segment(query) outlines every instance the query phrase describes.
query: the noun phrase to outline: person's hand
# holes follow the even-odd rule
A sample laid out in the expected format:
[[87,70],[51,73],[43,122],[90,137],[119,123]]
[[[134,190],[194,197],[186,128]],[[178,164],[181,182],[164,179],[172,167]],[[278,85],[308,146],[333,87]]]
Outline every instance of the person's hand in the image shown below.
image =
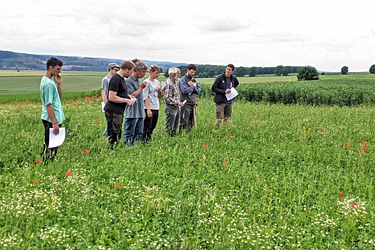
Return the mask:
[[126,99],[126,104],[130,106],[134,103],[133,102],[131,99]]
[[62,83],[62,76],[59,74],[57,74],[54,78],[55,82],[59,85],[63,84]]
[[152,117],[152,111],[151,110],[147,110],[147,117],[150,118]]
[[53,123],[52,126],[53,124],[53,134],[57,135],[58,133],[59,135],[59,125],[58,127],[57,123]]
[[184,103],[183,102],[179,102],[179,106],[182,107],[184,107]]
[[155,90],[160,94],[162,94],[162,89],[163,88],[159,87]]
[[231,89],[228,89],[224,92],[227,93],[231,93]]
[[147,82],[145,80],[140,86],[141,89],[143,89],[147,86]]

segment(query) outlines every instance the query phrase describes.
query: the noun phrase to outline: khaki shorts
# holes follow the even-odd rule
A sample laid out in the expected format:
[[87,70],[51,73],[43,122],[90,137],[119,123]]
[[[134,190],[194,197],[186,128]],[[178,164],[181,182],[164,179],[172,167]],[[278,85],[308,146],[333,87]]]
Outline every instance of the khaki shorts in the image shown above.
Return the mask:
[[216,104],[216,118],[219,119],[227,118],[231,117],[232,113],[232,104],[227,104],[223,103],[225,104],[219,104],[221,105]]

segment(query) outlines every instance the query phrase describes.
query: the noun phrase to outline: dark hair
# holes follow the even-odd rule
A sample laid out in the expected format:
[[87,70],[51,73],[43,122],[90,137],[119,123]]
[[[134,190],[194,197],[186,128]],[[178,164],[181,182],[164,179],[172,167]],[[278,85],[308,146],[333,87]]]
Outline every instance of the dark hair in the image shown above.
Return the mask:
[[190,64],[187,66],[187,70],[191,70],[192,69],[196,71],[197,69],[196,65],[192,64]]
[[232,68],[232,70],[233,72],[235,68],[233,64],[229,64],[226,66]]
[[55,57],[52,57],[48,59],[46,64],[47,68],[47,70],[48,70],[50,66],[54,67],[58,66],[57,65],[62,67],[63,66],[63,62]]

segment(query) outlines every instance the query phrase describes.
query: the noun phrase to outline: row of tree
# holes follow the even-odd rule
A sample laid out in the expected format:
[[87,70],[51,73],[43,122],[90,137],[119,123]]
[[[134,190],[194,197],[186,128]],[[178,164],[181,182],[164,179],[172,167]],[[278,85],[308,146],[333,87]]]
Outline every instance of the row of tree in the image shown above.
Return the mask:
[[[235,75],[238,77],[248,76],[251,77],[255,77],[256,75],[275,74],[279,76],[283,75],[286,76],[290,73],[298,73],[300,66],[284,66],[280,65],[276,67],[245,67],[241,66],[235,68]],[[195,76],[198,78],[213,78],[225,72],[225,66],[213,65],[198,65],[197,70]],[[180,66],[178,67],[183,73],[186,72],[187,66]],[[168,72],[165,72],[164,76],[169,77]]]
[[[343,66],[341,69],[341,74],[345,75],[348,74],[349,70],[350,69],[346,66]],[[375,64],[373,64],[369,69],[369,71],[371,74],[375,74]]]
[[[314,80],[318,79],[318,72],[315,67],[308,66],[304,67],[294,66],[287,66],[279,65],[276,67],[235,67],[235,75],[238,77],[243,77],[245,76],[254,77],[257,75],[265,75],[267,74],[279,76],[287,76],[291,73],[296,73],[300,74],[302,70],[304,76],[301,77],[301,79],[310,80]],[[198,65],[195,77],[200,78],[213,78],[225,72],[225,66],[213,65]],[[341,74],[348,75],[349,69],[346,65],[341,68]],[[178,67],[181,71],[183,75],[187,69],[187,65]],[[375,74],[375,64],[370,67],[369,71],[371,74]],[[165,72],[165,77],[169,77],[168,72]]]

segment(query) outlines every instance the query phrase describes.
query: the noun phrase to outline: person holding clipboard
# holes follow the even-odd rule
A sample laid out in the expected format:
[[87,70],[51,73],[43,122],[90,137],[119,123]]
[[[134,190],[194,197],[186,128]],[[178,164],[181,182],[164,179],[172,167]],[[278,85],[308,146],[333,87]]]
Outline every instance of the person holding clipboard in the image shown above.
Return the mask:
[[62,93],[62,78],[60,74],[63,65],[62,61],[52,56],[46,63],[47,71],[42,78],[40,86],[40,92],[42,104],[42,113],[41,118],[44,126],[45,134],[45,140],[44,147],[42,155],[43,161],[47,163],[50,161],[52,162],[56,156],[58,147],[49,148],[50,140],[50,129],[53,129],[53,135],[59,135],[61,125],[65,118],[61,103]]
[[216,106],[216,120],[214,125],[218,127],[223,119],[223,127],[227,126],[228,120],[232,114],[232,106],[234,98],[237,95],[230,92],[236,92],[235,88],[239,85],[238,79],[233,75],[234,69],[234,64],[228,64],[226,68],[224,73],[218,76],[213,83],[212,90],[215,94],[214,99]]

